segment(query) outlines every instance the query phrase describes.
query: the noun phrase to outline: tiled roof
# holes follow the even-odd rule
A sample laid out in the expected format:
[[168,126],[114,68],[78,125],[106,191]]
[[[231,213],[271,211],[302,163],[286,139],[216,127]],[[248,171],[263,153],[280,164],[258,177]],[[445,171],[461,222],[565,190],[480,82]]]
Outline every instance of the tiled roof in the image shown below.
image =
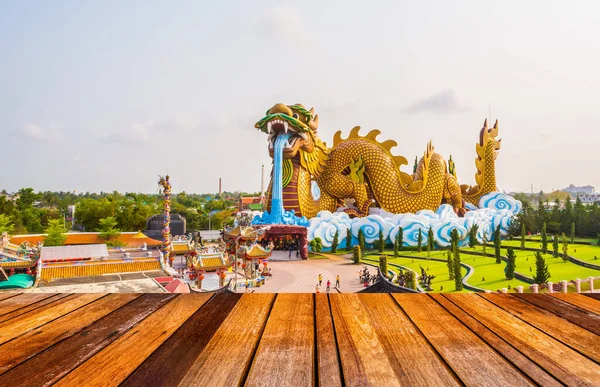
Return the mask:
[[161,270],[160,263],[158,260],[145,261],[133,262],[105,263],[100,264],[80,265],[54,266],[43,266],[41,273],[41,280],[46,281],[50,281],[54,279],[78,277],[97,276],[108,274]]
[[[67,233],[66,245],[102,244],[107,242],[99,237],[99,233],[94,232],[86,233]],[[131,242],[132,245],[138,246],[146,242],[148,247],[152,247],[161,245],[161,241],[156,240],[149,238],[142,240],[138,238],[132,238],[139,233],[127,232],[129,233],[121,233],[118,240],[126,245]],[[45,234],[38,234],[36,235],[20,235],[11,237],[10,242],[14,244],[19,245],[26,241],[35,246],[38,242],[42,242],[45,237]]]

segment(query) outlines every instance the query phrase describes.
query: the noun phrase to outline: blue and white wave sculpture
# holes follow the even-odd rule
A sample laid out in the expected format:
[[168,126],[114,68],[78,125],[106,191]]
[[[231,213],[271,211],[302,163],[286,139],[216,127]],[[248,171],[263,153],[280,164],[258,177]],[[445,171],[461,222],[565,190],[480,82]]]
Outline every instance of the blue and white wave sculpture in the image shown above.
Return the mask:
[[482,242],[485,233],[487,241],[493,240],[493,233],[499,225],[501,235],[506,237],[513,216],[521,211],[521,202],[503,193],[493,192],[482,197],[479,203],[479,208],[469,211],[461,218],[457,216],[450,205],[446,204],[440,206],[435,212],[428,210],[422,210],[414,214],[410,213],[386,216],[372,215],[360,218],[350,219],[346,213],[340,212],[332,213],[328,211],[319,212],[316,217],[312,218],[308,227],[308,239],[321,238],[324,251],[330,249],[334,236],[337,230],[339,246],[344,248],[348,228],[352,236],[352,244],[358,244],[358,232],[362,229],[367,244],[371,244],[379,239],[380,230],[387,243],[392,244],[401,226],[403,230],[403,246],[417,246],[418,233],[420,228],[422,235],[422,245],[427,244],[429,227],[433,231],[436,245],[447,248],[451,243],[451,233],[453,229],[457,229],[460,239],[459,245],[463,246],[468,244],[468,232],[474,223],[478,225],[477,239]]

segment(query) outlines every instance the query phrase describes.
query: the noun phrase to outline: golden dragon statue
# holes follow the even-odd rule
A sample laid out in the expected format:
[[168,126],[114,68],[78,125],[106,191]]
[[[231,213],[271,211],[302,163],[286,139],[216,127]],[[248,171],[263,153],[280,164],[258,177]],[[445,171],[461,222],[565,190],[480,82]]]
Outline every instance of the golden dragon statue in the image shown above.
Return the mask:
[[[392,155],[390,149],[398,144],[393,140],[378,142],[379,130],[375,129],[363,136],[359,134],[360,126],[352,128],[347,139],[342,139],[340,130],[334,135],[333,147],[329,148],[318,136],[319,116],[314,114],[314,109],[307,110],[302,104],[288,105],[278,103],[266,112],[265,116],[254,126],[268,135],[269,151],[273,158],[275,140],[281,133],[292,133],[283,150],[282,181],[283,204],[286,211],[294,210],[295,215],[311,218],[323,210],[334,212],[341,207],[352,216],[367,216],[370,207],[375,206],[392,213],[413,213],[424,209],[435,210],[443,203],[451,204],[458,215],[462,216],[466,210],[465,201],[477,206],[481,197],[488,193],[496,191],[495,160],[502,141],[495,138],[498,134],[498,121],[492,128],[488,128],[487,119],[481,131],[479,141],[476,145],[476,186],[459,185],[452,159],[447,163],[441,155],[434,152],[433,146],[430,141],[413,174],[402,172],[401,167],[408,164],[406,157]],[[267,201],[270,212],[273,178],[271,180]]]

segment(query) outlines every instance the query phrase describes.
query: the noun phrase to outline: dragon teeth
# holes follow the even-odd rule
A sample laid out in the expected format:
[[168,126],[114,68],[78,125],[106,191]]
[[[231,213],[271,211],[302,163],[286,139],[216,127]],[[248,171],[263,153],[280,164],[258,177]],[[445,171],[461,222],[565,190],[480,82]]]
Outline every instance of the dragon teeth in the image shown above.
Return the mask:
[[283,122],[285,134],[286,133],[288,132],[288,122],[286,121]]
[[307,137],[306,133],[302,132],[297,134],[306,141],[308,141],[308,135]]

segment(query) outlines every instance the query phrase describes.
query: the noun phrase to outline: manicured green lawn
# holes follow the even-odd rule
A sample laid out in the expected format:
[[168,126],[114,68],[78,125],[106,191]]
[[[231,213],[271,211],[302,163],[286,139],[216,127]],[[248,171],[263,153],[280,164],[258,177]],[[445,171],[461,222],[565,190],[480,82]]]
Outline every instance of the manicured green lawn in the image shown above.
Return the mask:
[[[395,264],[410,268],[419,274],[421,273],[420,266],[424,268],[428,275],[435,275],[435,277],[432,281],[432,288],[434,292],[456,292],[454,289],[454,281],[448,279],[448,269],[445,262],[431,261],[407,258],[393,258],[393,251],[383,253],[388,255],[388,264]],[[445,252],[439,252],[437,251],[432,253],[431,257],[445,259]],[[378,262],[380,254],[375,255],[366,255],[364,258]],[[426,257],[426,253],[404,252],[409,255]],[[388,268],[396,273],[399,271],[396,267],[388,266]]]
[[[461,258],[462,262],[473,267],[474,271],[467,283],[473,286],[493,291],[497,291],[502,288],[513,288],[517,286],[523,286],[526,292],[529,286],[526,282],[515,279],[511,280],[506,280],[504,272],[505,263],[500,264],[496,264],[494,257],[485,257],[466,254],[462,253]],[[436,275],[432,287],[438,293],[443,286],[443,292],[454,290],[454,281],[448,279],[448,269],[446,263],[442,262],[421,260],[413,260],[409,258],[393,258],[393,251],[386,251],[389,263],[395,263],[412,269],[420,273],[419,264],[426,269],[429,268],[428,274]],[[442,259],[447,259],[446,250],[437,250],[430,253],[431,258]],[[399,254],[427,258],[427,252],[403,251]],[[378,260],[379,255],[373,255],[368,258]],[[466,273],[463,268],[463,277]]]
[[[598,240],[597,238],[581,238],[577,237],[573,239],[576,242],[582,242],[596,244]],[[541,240],[541,236],[537,235],[533,236],[528,236],[527,239]],[[514,239],[519,239],[520,241],[520,236],[518,237],[514,237]],[[568,237],[570,242],[570,239],[568,235],[567,234],[567,239]]]
[[[572,244],[574,245],[569,245],[568,254],[580,260],[600,265],[600,246],[594,245],[580,245]],[[520,240],[502,240],[502,247],[514,247],[516,252],[521,248]],[[540,249],[541,247],[541,242],[536,242],[526,241],[525,247]],[[548,249],[552,252],[552,243],[550,240],[548,244]],[[559,244],[559,252],[562,252],[562,244]],[[493,254],[493,247],[489,247],[488,250],[490,249]]]

